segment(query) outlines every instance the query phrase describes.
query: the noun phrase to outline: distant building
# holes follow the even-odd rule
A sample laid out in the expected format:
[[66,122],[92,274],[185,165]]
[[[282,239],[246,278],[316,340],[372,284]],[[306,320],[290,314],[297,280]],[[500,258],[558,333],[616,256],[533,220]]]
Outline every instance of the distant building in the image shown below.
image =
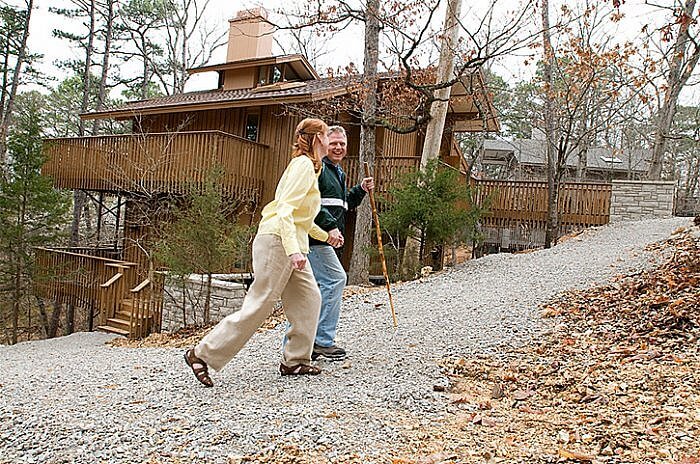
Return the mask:
[[[476,165],[476,170],[480,178],[518,180],[546,180],[546,164],[545,141],[541,139],[517,139],[512,141],[498,140],[484,140]],[[629,149],[623,150],[608,148],[589,148],[585,154],[585,158],[580,157],[578,153],[572,153],[566,161],[565,180],[605,181],[618,180],[640,180],[646,175],[652,150],[648,149]]]

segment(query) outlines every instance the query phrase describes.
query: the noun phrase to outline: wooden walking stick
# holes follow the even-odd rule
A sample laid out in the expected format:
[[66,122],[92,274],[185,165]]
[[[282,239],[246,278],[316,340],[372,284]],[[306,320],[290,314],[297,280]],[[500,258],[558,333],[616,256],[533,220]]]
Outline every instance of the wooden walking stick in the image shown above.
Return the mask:
[[[382,267],[383,275],[385,279],[386,287],[388,295],[391,311],[394,327],[397,328],[398,324],[393,302],[390,285],[390,282],[387,270],[384,252],[380,226],[374,195],[374,189],[370,189],[369,192],[370,203],[371,207],[376,230],[379,251]],[[369,163],[364,162],[364,167],[365,177],[370,177]]]

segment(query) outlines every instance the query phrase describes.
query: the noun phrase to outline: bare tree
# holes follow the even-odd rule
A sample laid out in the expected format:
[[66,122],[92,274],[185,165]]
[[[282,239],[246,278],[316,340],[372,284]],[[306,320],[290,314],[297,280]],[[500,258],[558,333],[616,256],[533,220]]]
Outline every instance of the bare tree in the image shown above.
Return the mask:
[[547,164],[548,196],[548,210],[547,225],[545,235],[545,247],[548,248],[556,238],[556,233],[558,226],[558,186],[556,180],[556,150],[555,141],[558,137],[555,129],[554,100],[553,96],[554,82],[554,67],[555,57],[551,39],[549,8],[549,0],[542,0],[540,5],[542,22],[542,38],[544,54],[542,69],[545,98],[544,99],[543,119],[546,144],[545,148]]
[[700,58],[700,46],[698,42],[696,0],[675,1],[673,6],[658,6],[671,11],[674,19],[673,23],[668,24],[662,28],[663,39],[670,42],[675,34],[675,40],[664,57],[668,67],[664,74],[666,82],[663,101],[658,111],[654,136],[654,142],[653,153],[649,169],[649,179],[661,179],[663,161],[666,151],[668,137],[677,109],[678,100],[680,93],[694,72]]
[[[371,210],[368,202],[363,202],[357,210],[353,252],[347,281],[351,284],[361,284],[369,281],[369,256],[364,249],[370,244],[371,218]],[[377,71],[379,60],[379,36],[381,25],[379,18],[381,5],[379,0],[369,0],[367,4],[365,26],[363,89],[377,89]],[[364,96],[360,138],[360,150],[359,159],[360,165],[367,162],[373,172],[376,149],[376,121],[377,99],[374,91],[365,91]]]
[[154,71],[165,91],[169,95],[183,92],[189,76],[187,69],[207,64],[215,51],[226,44],[227,33],[205,24],[203,18],[204,13],[209,4],[209,0],[200,1],[194,0],[168,0],[167,13],[164,17],[164,24],[165,40],[162,47],[165,51],[164,62],[154,66]]
[[[110,59],[113,52],[112,48],[114,43],[115,24],[117,0],[104,0],[98,11],[103,21],[103,38],[104,46],[102,52],[102,58],[100,78],[98,86],[98,97],[95,109],[98,111],[104,108],[105,102],[107,98],[107,86],[110,69]],[[101,126],[102,119],[95,119],[93,123],[92,133],[97,134]]]
[[118,21],[116,25],[118,32],[131,39],[125,49],[119,51],[119,55],[127,62],[133,59],[137,60],[142,67],[139,75],[129,80],[124,80],[125,84],[131,88],[133,93],[141,99],[145,99],[161,92],[151,82],[151,77],[155,74],[158,60],[163,54],[163,47],[159,44],[157,35],[164,27],[168,12],[169,0],[161,0],[145,1],[139,0],[130,0],[123,5],[119,11]]
[[[587,1],[582,4],[583,12],[577,12],[564,8],[562,12],[562,23],[551,26],[548,0],[542,0],[541,5],[543,56],[541,64],[541,122],[545,138],[545,152],[547,163],[548,199],[548,212],[545,236],[545,247],[549,247],[556,243],[559,231],[559,196],[563,179],[567,173],[569,161],[578,157],[578,172],[586,168],[582,160],[593,141],[614,121],[618,119],[635,99],[644,97],[644,82],[630,65],[631,57],[636,55],[637,49],[630,43],[618,44],[611,42],[609,35],[599,33],[601,28],[606,22],[605,15]],[[553,33],[557,33],[557,46],[553,47]]]
[[[345,112],[360,115],[361,135],[360,162],[368,161],[372,166],[375,152],[374,131],[379,126],[398,133],[407,133],[423,130],[430,119],[431,109],[435,103],[445,99],[438,92],[449,94],[450,88],[458,82],[470,87],[475,85],[473,79],[481,65],[506,53],[522,49],[530,44],[534,34],[525,30],[522,25],[532,12],[534,2],[522,1],[506,14],[501,14],[503,24],[498,27],[491,23],[498,1],[492,3],[483,17],[470,27],[459,19],[459,34],[465,37],[453,48],[457,57],[454,72],[448,79],[437,79],[430,55],[439,33],[433,30],[433,18],[441,3],[437,0],[381,3],[369,2],[362,8],[353,8],[348,2],[336,0],[332,2],[308,2],[305,11],[287,25],[273,24],[281,29],[296,29],[310,26],[340,30],[358,22],[365,25],[365,50],[363,75],[348,75],[349,84],[356,90],[355,98],[348,98]],[[349,277],[350,283],[366,282],[368,256],[363,256],[369,243],[369,214],[360,207]],[[382,64],[388,72],[381,80],[374,77]],[[337,114],[339,106],[335,101],[329,114]]]

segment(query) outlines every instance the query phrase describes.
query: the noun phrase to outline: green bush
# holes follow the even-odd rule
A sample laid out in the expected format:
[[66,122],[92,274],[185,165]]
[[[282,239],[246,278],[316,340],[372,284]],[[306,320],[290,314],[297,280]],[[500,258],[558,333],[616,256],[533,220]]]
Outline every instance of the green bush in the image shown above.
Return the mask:
[[[399,244],[399,248],[404,248],[408,238],[417,240],[419,245],[418,256],[419,262],[410,266],[402,265],[405,275],[407,267],[418,268],[423,265],[432,264],[430,254],[441,247],[472,243],[477,237],[477,223],[485,211],[470,202],[471,194],[468,184],[460,180],[459,173],[454,168],[445,165],[436,160],[431,160],[423,171],[412,172],[404,176],[395,187],[389,190],[388,194],[380,199],[383,211],[380,217],[380,221],[385,232],[391,235],[393,244]],[[404,264],[411,258],[404,252],[401,259]],[[411,269],[414,273],[419,269]]]

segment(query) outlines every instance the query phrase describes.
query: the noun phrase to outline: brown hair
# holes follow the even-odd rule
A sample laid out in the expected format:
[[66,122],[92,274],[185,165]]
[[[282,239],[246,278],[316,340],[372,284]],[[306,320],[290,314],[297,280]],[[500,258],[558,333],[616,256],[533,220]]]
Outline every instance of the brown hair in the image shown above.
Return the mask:
[[319,156],[315,152],[313,148],[314,138],[317,134],[325,134],[329,128],[322,120],[313,118],[306,118],[299,123],[295,130],[295,141],[292,146],[293,150],[291,156],[293,158],[303,155],[305,155],[312,160],[316,171],[320,170],[322,166],[322,162]]

